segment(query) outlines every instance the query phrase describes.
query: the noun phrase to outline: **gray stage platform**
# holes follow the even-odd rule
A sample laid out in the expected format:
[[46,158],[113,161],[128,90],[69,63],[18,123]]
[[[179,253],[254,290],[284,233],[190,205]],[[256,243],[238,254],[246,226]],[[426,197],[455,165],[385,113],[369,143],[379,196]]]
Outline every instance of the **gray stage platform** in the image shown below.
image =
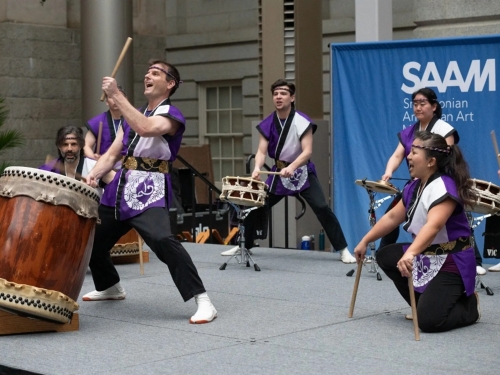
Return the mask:
[[[233,262],[223,272],[218,269],[225,258],[219,255],[227,246],[186,244],[187,248],[197,266],[210,296],[219,312],[219,317],[212,324],[190,325],[187,320],[195,311],[194,301],[183,303],[165,266],[152,254],[150,263],[145,264],[145,275],[139,275],[139,264],[117,266],[128,294],[125,301],[85,302],[80,301],[80,329],[76,332],[17,335],[0,337],[0,365],[42,374],[204,374],[420,374],[497,374],[500,370],[500,273],[489,273],[482,278],[495,292],[495,296],[487,296],[484,290],[480,290],[482,317],[480,322],[472,326],[441,334],[421,334],[421,342],[414,341],[412,322],[403,319],[410,310],[384,274],[382,282],[365,269],[362,274],[354,318],[347,318],[354,278],[345,275],[354,266],[341,263],[337,254],[310,251],[256,248],[253,256],[263,271],[257,272]],[[88,273],[81,294],[94,289]]]

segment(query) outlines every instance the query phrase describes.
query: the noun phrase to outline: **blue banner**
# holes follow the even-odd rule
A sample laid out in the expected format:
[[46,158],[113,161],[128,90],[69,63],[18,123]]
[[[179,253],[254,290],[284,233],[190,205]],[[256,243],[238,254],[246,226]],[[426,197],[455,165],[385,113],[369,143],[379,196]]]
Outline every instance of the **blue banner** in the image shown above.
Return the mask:
[[[499,135],[500,98],[497,92],[496,62],[500,57],[500,35],[492,36],[364,43],[331,44],[332,109],[333,119],[333,176],[332,180],[334,211],[341,223],[351,251],[370,227],[368,218],[369,198],[366,190],[354,183],[357,179],[380,180],[385,171],[387,162],[398,144],[397,133],[417,121],[413,113],[411,94],[422,87],[430,87],[435,91],[443,108],[443,120],[449,123],[458,131],[460,138],[459,144],[470,167],[471,177],[498,185],[500,181],[497,174],[498,166],[491,136],[492,129]],[[400,167],[393,175],[391,182],[400,189],[410,177],[404,160]],[[375,198],[381,205],[375,212],[378,219],[382,217],[391,200],[380,201],[388,194],[378,193]],[[484,222],[475,229],[475,235],[481,254],[483,249]],[[410,241],[410,236],[401,229],[400,241]],[[477,218],[483,214],[473,214]]]

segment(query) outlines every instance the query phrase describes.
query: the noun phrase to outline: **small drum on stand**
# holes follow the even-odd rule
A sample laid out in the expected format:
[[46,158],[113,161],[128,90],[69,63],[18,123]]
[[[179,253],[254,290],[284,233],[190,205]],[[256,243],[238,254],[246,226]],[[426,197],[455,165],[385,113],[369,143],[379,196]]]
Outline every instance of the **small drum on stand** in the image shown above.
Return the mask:
[[469,211],[481,214],[493,214],[500,211],[500,187],[490,182],[485,181],[476,179],[471,179],[472,183],[472,188],[477,194],[476,202],[467,208],[467,211]]
[[76,180],[57,174],[32,168],[18,167],[8,167],[0,177],[0,265],[0,308],[24,316],[29,316],[62,323],[70,323],[74,311],[78,310],[77,300],[83,284],[91,255],[95,228],[98,217],[99,197],[96,190]]
[[[250,262],[253,263],[255,271],[260,271],[259,267],[253,260],[249,252],[245,246],[245,231],[244,220],[251,211],[264,205],[267,194],[268,187],[264,182],[247,177],[233,177],[227,176],[222,179],[222,191],[220,197],[221,201],[227,201],[233,204],[236,211],[238,219],[239,241],[239,249],[229,260],[221,265],[219,269],[224,270],[229,262],[234,258],[241,256],[237,263],[244,264],[250,268]],[[238,207],[243,206],[248,208]]]
[[231,177],[227,176],[222,179],[222,192],[220,196],[221,200],[229,201],[237,205],[257,207],[260,207],[264,205],[267,194],[266,190],[267,186],[264,182],[247,177]]
[[[473,231],[484,219],[491,216],[500,211],[500,187],[489,182],[476,179],[471,179],[472,184],[472,188],[476,194],[476,201],[470,205],[466,206],[466,213],[470,228]],[[486,285],[478,273],[476,276],[476,287],[480,287],[485,289],[488,295],[492,295],[494,294],[491,288]],[[472,233],[471,242],[475,248],[475,237]],[[473,217],[471,213],[477,213],[483,215],[478,217]]]

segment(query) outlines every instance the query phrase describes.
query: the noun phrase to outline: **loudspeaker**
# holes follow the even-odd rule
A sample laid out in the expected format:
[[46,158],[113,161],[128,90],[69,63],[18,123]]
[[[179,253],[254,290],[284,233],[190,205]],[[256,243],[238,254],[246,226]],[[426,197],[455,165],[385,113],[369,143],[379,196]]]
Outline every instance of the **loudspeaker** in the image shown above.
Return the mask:
[[500,216],[493,215],[487,218],[486,221],[485,231],[483,234],[485,238],[484,241],[484,245],[483,258],[493,258],[500,259]]
[[[229,210],[222,211],[214,210],[212,213],[212,229],[216,229],[222,238],[228,237],[229,231]],[[195,231],[194,238],[201,232],[209,230],[210,215],[208,211],[195,212]],[[193,228],[192,213],[186,213],[177,216],[177,233],[181,233],[183,231],[187,231],[192,234]]]

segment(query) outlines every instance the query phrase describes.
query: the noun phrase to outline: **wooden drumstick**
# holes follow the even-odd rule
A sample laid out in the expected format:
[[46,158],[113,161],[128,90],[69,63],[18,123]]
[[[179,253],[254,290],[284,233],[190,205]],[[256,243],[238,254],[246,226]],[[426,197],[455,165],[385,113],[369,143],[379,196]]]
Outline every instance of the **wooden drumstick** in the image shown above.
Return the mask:
[[[132,38],[128,37],[123,48],[119,57],[111,74],[111,77],[114,78],[129,47],[132,41]],[[105,94],[104,91],[100,99],[101,103],[105,98]]]
[[358,289],[363,263],[361,260],[358,264],[358,266],[355,280],[354,287],[352,295],[348,318],[352,318]]
[[411,305],[413,320],[414,331],[415,339],[416,341],[420,341],[418,322],[416,303],[413,282],[413,278],[411,275],[408,279],[408,283],[410,295]]
[[491,134],[492,140],[496,155],[497,161],[500,168],[500,154],[499,149],[496,138],[494,129],[493,131],[492,129]]
[[104,122],[100,121],[99,124],[97,140],[96,149],[96,154],[100,155],[100,151],[102,136],[102,131],[103,123]]
[[142,238],[138,232],[138,244],[139,252],[140,270],[140,274],[143,275],[144,275],[144,266],[143,255],[143,251]]
[[50,154],[47,154],[45,161],[45,165],[46,164],[50,162],[56,158],[54,157]]
[[257,173],[261,174],[274,175],[280,175],[280,172],[266,171],[260,171]]

